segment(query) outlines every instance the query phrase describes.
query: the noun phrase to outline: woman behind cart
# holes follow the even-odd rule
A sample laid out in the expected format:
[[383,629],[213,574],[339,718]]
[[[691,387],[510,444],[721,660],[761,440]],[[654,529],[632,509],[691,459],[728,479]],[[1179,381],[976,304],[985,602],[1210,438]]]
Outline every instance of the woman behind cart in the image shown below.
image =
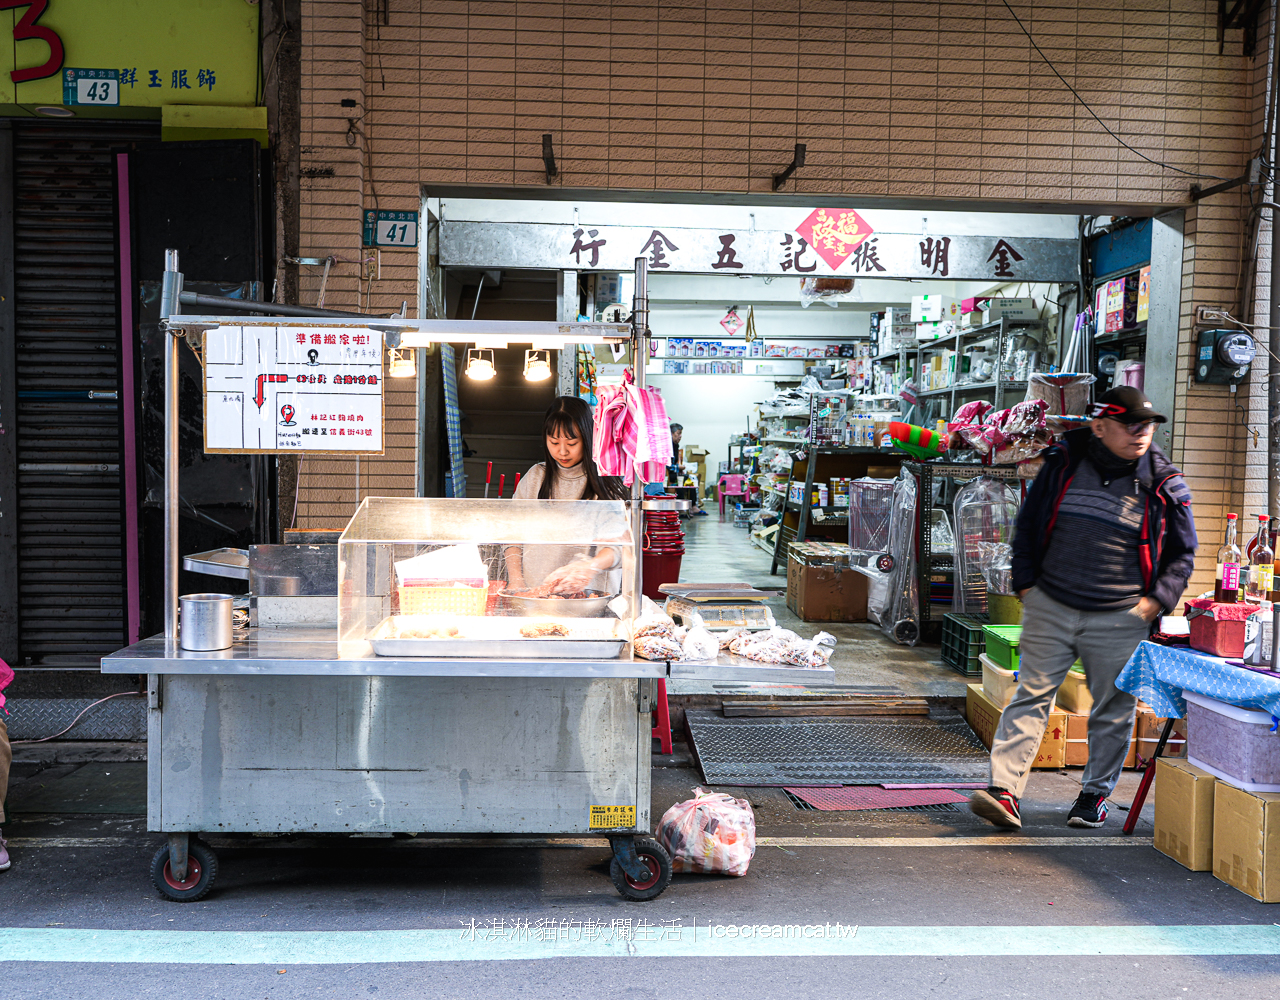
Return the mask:
[[[555,399],[543,418],[544,460],[528,469],[512,496],[516,499],[565,500],[624,500],[630,495],[620,478],[601,476],[592,456],[592,415],[589,406],[578,397],[562,396]],[[510,590],[531,588],[559,595],[591,590],[612,595],[620,590],[621,553],[617,547],[548,544],[533,546],[511,546],[505,551]]]

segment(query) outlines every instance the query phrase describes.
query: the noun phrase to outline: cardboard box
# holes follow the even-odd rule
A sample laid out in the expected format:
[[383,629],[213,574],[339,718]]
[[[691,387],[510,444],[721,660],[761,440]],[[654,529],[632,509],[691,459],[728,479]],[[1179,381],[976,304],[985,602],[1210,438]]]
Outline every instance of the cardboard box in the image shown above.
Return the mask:
[[[967,686],[966,709],[966,719],[973,730],[983,744],[990,749],[1002,710],[986,696],[981,684],[972,684]],[[1031,768],[1059,768],[1065,766],[1066,726],[1065,715],[1057,710],[1049,714],[1045,733]]]
[[[1135,717],[1133,736],[1123,766],[1127,769],[1137,768],[1140,763],[1139,758],[1148,759],[1154,754],[1165,720],[1155,716],[1151,710],[1141,707]],[[1088,713],[1066,710],[1064,704],[1065,685],[1057,692],[1059,710],[1065,711],[1066,728],[1065,767],[1084,767],[1088,762]],[[1168,758],[1182,760],[1186,755],[1185,722],[1175,722],[1175,727],[1160,759]]]
[[911,308],[911,322],[916,323],[937,322],[950,318],[950,308],[955,300],[936,294],[927,294],[912,297]]
[[1214,791],[1213,826],[1213,872],[1218,879],[1263,902],[1280,902],[1280,793],[1248,792],[1218,779]]
[[[824,543],[806,543],[793,543],[789,548],[787,570],[787,607],[805,621],[828,622],[867,621],[868,577],[848,566],[848,547]],[[844,549],[844,559],[825,551],[834,549]]]
[[1162,758],[1157,761],[1154,791],[1155,800],[1154,847],[1191,871],[1213,871],[1215,777],[1208,772],[1182,761]]

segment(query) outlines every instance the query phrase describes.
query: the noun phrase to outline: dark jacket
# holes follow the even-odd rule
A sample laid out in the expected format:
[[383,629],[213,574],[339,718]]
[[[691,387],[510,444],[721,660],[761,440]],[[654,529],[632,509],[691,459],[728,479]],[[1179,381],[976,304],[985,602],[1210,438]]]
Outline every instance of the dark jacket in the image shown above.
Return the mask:
[[[1143,594],[1156,599],[1167,612],[1175,609],[1193,569],[1197,540],[1191,506],[1191,494],[1180,472],[1154,444],[1138,463],[1137,476],[1146,500],[1140,536],[1139,562],[1144,584]],[[1012,548],[1012,582],[1016,593],[1033,586],[1038,578],[1056,520],[1058,509],[1081,461],[1085,460],[1091,429],[1085,427],[1069,433],[1044,453],[1046,462],[1031,487],[1019,513]]]

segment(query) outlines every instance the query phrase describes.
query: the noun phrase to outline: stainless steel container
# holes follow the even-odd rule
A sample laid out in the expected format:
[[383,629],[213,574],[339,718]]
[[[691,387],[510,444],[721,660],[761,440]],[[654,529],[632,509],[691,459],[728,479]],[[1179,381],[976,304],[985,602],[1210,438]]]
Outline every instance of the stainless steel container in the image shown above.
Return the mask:
[[226,649],[232,645],[232,595],[212,593],[202,593],[180,596],[180,619],[179,646],[185,650],[210,651]]

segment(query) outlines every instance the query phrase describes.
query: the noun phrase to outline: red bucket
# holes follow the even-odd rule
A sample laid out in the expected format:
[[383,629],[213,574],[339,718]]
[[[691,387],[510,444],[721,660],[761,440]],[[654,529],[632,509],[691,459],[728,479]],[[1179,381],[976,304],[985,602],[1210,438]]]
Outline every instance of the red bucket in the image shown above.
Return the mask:
[[678,552],[670,553],[664,550],[648,550],[643,553],[643,594],[656,601],[663,601],[665,597],[657,589],[661,584],[678,582],[683,553],[682,547]]

